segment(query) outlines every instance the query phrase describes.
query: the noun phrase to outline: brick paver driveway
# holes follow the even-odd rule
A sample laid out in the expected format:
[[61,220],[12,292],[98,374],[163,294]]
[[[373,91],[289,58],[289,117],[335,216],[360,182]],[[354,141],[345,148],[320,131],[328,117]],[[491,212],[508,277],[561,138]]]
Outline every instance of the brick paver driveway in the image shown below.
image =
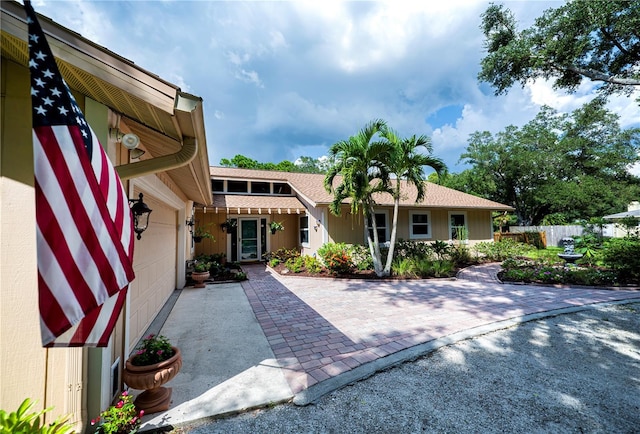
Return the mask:
[[413,347],[468,330],[477,330],[481,327],[507,320],[522,318],[528,315],[597,303],[621,300],[640,299],[640,291],[501,284],[494,278],[497,265],[480,266],[465,270],[458,279],[394,280],[376,281],[280,276],[260,265],[245,266],[250,278],[243,286],[256,316],[276,357],[284,368],[285,376],[295,394],[323,381],[340,375],[370,362],[382,359]]

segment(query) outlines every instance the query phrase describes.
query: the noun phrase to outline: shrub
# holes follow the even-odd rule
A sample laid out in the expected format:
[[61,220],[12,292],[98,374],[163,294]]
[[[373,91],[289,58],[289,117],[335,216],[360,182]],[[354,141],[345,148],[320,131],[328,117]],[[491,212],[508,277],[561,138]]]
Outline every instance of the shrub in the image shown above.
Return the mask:
[[540,232],[531,231],[523,232],[523,240],[525,244],[532,245],[538,249],[542,249],[546,247],[543,242],[542,237]]
[[500,262],[506,259],[525,255],[533,249],[533,247],[527,244],[518,242],[509,238],[505,238],[497,242],[485,242],[477,243],[473,248],[477,253],[482,255],[486,260],[491,261]]
[[242,281],[247,280],[247,274],[244,272],[237,272],[239,273],[235,273],[233,279],[237,281]]
[[574,237],[575,241],[575,252],[578,253],[583,254],[583,258],[579,262],[590,264],[596,263],[600,255],[602,244],[602,238],[595,235],[587,233],[582,236],[578,237]]
[[276,258],[271,258],[268,262],[270,267],[275,267],[281,263],[280,259]]
[[591,286],[614,285],[618,282],[616,272],[609,270],[605,270],[595,267],[563,267],[551,265],[538,261],[533,261],[514,259],[507,259],[502,264],[503,270],[500,274],[501,279],[505,281],[530,282],[534,282],[552,284],[559,284],[557,283],[584,285]]
[[414,262],[414,271],[416,275],[423,278],[432,277],[446,277],[451,276],[455,268],[454,263],[448,260],[436,260],[432,261],[428,259],[416,259]]
[[320,261],[315,257],[313,256],[306,255],[302,258],[304,258],[304,267],[308,272],[313,273],[319,273],[322,269],[322,265]]
[[640,240],[629,238],[615,238],[609,240],[606,244],[602,256],[602,260],[605,266],[617,272],[620,280],[625,281],[636,281],[640,279]]
[[289,259],[301,256],[300,253],[297,249],[291,249],[281,248],[276,251],[267,253],[263,255],[263,259],[267,261],[270,264],[275,261],[274,266],[280,263],[285,262]]
[[373,269],[373,260],[370,254],[369,250],[367,246],[359,245],[350,245],[350,252],[352,260],[357,269],[362,271],[367,270]]
[[396,244],[394,250],[394,259],[411,258],[428,258],[433,254],[433,250],[430,244],[426,242],[421,241],[409,240],[399,240]]
[[455,246],[451,246],[449,253],[450,258],[453,263],[458,266],[465,266],[473,262],[469,248],[465,244],[460,244]]
[[[0,410],[0,433],[39,433],[44,434],[48,433],[63,434],[74,433],[73,426],[68,422],[69,416],[60,417],[48,425],[44,423],[44,414],[52,409],[52,406],[41,411],[37,412],[28,413],[35,403],[27,397],[20,405],[16,411],[8,413],[4,410]],[[43,424],[41,426],[41,419]]]
[[413,278],[418,276],[415,271],[414,260],[409,258],[399,258],[392,263],[392,274],[403,277]]
[[318,254],[329,271],[335,274],[346,274],[351,272],[355,267],[349,251],[349,247],[344,243],[326,243],[318,249]]
[[300,273],[304,268],[304,259],[301,255],[296,257],[287,259],[284,264],[290,270],[295,273]]
[[436,240],[438,241],[433,242],[430,247],[436,255],[440,260],[445,259],[445,257],[451,254],[451,252],[454,248],[453,246],[441,240]]
[[144,414],[144,410],[137,411],[132,398],[125,390],[119,398],[117,403],[101,413],[99,417],[91,421],[91,425],[98,424],[97,432],[108,434],[131,433],[136,433],[141,423],[141,418]]

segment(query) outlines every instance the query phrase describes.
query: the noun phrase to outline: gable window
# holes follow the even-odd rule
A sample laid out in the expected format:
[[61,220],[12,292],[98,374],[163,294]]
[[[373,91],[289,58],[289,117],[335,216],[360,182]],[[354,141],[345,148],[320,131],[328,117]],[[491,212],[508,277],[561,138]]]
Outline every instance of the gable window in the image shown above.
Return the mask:
[[288,184],[284,183],[273,183],[273,194],[288,195],[292,194],[291,193],[291,188]]
[[270,183],[266,182],[251,182],[251,193],[254,194],[269,194],[270,192]]
[[224,182],[223,180],[219,180],[215,179],[211,181],[212,183],[212,188],[213,192],[224,192]]
[[[388,215],[385,211],[381,213],[375,213],[376,225],[378,236],[378,241],[381,243],[385,242],[389,240],[388,233]],[[373,240],[373,230],[371,222],[369,218],[367,228]]]
[[309,242],[309,217],[305,215],[306,216],[300,216],[299,223],[300,230],[299,233],[300,240],[300,244],[304,246],[308,246]]
[[431,217],[429,211],[411,211],[409,214],[409,223],[410,239],[427,239],[431,238]]
[[246,193],[248,190],[247,181],[238,181],[228,180],[227,183],[227,191],[233,193]]

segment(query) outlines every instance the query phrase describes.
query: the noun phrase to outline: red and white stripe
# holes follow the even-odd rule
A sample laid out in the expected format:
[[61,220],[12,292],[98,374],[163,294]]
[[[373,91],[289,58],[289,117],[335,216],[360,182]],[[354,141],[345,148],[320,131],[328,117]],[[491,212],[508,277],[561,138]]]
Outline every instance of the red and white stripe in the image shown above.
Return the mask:
[[93,159],[89,161],[79,127],[63,125],[36,127],[33,134],[36,184],[37,236],[41,324],[43,346],[106,346],[126,296],[126,290],[134,275],[132,266],[133,254],[133,234],[132,219],[127,197],[114,169],[94,134]]

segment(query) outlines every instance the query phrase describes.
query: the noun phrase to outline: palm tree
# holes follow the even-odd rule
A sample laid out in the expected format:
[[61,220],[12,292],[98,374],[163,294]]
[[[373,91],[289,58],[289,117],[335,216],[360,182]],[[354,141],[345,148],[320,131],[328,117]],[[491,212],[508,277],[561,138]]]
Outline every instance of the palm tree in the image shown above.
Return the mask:
[[[426,191],[424,168],[426,166],[433,168],[440,179],[447,171],[446,165],[441,159],[430,156],[433,150],[430,139],[423,135],[400,139],[394,131],[388,128],[384,128],[381,134],[393,147],[389,160],[385,162],[390,173],[396,176],[395,185],[389,189],[389,193],[393,196],[394,202],[391,237],[387,259],[383,272],[384,277],[390,275],[396,238],[398,211],[401,194],[401,185],[403,180],[407,184],[413,184],[417,189],[416,203],[423,201]],[[422,148],[426,153],[419,153]]]
[[[389,175],[385,162],[389,160],[391,147],[387,140],[373,140],[386,126],[386,122],[378,119],[370,122],[354,136],[344,141],[340,141],[332,145],[329,151],[329,156],[335,159],[334,165],[330,167],[324,181],[325,189],[335,197],[329,207],[333,214],[340,215],[342,203],[345,199],[350,199],[351,212],[355,215],[362,211],[365,227],[370,220],[373,226],[372,233],[367,230],[367,239],[376,274],[380,276],[382,272],[382,264],[375,218],[375,203],[372,197],[374,193],[388,191]],[[334,179],[341,174],[340,184],[334,187]]]

